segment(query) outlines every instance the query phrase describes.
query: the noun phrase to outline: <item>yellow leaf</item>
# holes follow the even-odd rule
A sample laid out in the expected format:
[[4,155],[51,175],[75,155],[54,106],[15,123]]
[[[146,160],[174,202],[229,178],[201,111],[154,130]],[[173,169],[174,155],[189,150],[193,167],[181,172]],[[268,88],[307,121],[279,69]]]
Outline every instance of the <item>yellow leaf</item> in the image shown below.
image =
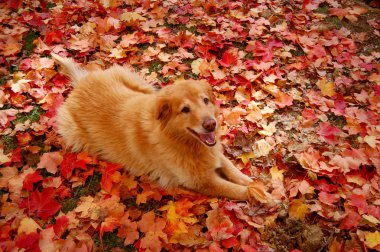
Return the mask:
[[17,231],[19,233],[17,234],[23,233],[28,234],[32,233],[37,232],[37,229],[41,229],[41,228],[32,218],[26,217],[25,218],[21,220],[20,224]]
[[309,170],[308,169],[308,173],[307,171],[308,176],[312,181],[316,181],[318,178],[317,174]]
[[122,21],[126,21],[128,23],[135,21],[143,21],[147,19],[143,17],[137,13],[133,12],[125,12],[120,16],[122,17],[120,17]]
[[294,199],[296,200],[291,201],[289,205],[289,217],[294,218],[298,220],[305,220],[306,215],[309,213],[309,210],[307,205],[303,203],[303,201],[299,199]]
[[192,72],[197,75],[201,73],[200,68],[200,66],[203,60],[202,58],[199,58],[195,60],[191,63]]
[[244,153],[237,157],[240,159],[241,159],[244,164],[247,164],[251,158],[253,159],[254,157],[253,152],[246,152],[248,153]]
[[274,147],[274,145],[273,145],[265,139],[261,139],[257,141],[256,141],[252,147],[253,153],[253,157],[256,158],[268,155],[270,152]]
[[376,148],[376,146],[379,142],[380,144],[380,141],[377,140],[375,136],[371,136],[367,135],[363,138],[363,141],[367,143],[371,148]]
[[268,203],[271,199],[270,194],[266,192],[267,190],[267,189],[264,183],[260,180],[255,180],[248,185],[248,191],[249,197],[254,199],[260,202],[261,203]]
[[365,245],[369,247],[370,248],[374,248],[380,245],[380,232],[378,231],[376,231],[372,233],[368,232],[365,233]]
[[379,220],[375,217],[371,215],[362,215],[363,219],[370,223],[370,224],[375,225],[380,224],[380,220]]
[[284,178],[283,173],[286,171],[282,170],[279,170],[277,166],[273,166],[270,170],[270,172],[272,179],[277,179],[281,181],[283,181]]
[[272,122],[267,125],[265,124],[261,124],[261,127],[264,129],[257,132],[261,135],[266,136],[272,136],[276,131],[276,122]]
[[322,78],[322,79],[317,82],[317,84],[321,91],[324,96],[328,96],[331,97],[335,95],[336,93],[334,89],[334,83],[332,82],[327,82],[325,77]]

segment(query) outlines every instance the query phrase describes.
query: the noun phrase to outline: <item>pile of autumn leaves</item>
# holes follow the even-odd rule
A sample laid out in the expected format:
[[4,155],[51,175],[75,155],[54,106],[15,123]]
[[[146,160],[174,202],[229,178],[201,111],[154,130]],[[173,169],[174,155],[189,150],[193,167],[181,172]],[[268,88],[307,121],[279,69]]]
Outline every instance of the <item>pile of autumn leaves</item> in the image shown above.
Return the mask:
[[[15,247],[29,251],[90,251],[98,247],[102,250],[127,246],[154,251],[179,249],[184,247],[199,248],[215,251],[231,248],[246,251],[268,250],[275,245],[263,241],[267,229],[282,228],[276,220],[292,217],[301,223],[314,222],[326,228],[326,237],[331,237],[333,229],[343,230],[331,240],[319,243],[333,251],[347,250],[359,244],[380,251],[380,234],[376,229],[380,225],[379,179],[380,155],[379,111],[380,97],[378,51],[365,55],[358,52],[355,37],[362,43],[364,34],[353,36],[346,28],[332,29],[326,23],[327,17],[356,22],[367,10],[357,5],[343,8],[338,2],[318,3],[306,0],[289,6],[279,1],[251,2],[179,2],[173,1],[136,1],[126,7],[121,1],[81,2],[76,3],[7,1],[1,5],[0,21],[4,24],[0,38],[0,70],[7,75],[2,80],[0,121],[3,146],[0,155],[0,187],[1,191],[0,250],[10,251]],[[250,188],[251,203],[210,198],[183,190],[165,191],[145,179],[127,175],[120,165],[108,163],[84,153],[67,153],[56,133],[55,112],[71,89],[68,79],[56,72],[53,60],[48,57],[50,52],[65,54],[83,61],[93,59],[85,65],[91,68],[103,68],[113,63],[133,65],[152,82],[162,81],[166,85],[179,78],[205,78],[214,86],[223,119],[222,139],[227,151],[241,170],[254,178],[255,182]],[[369,24],[379,36],[380,20],[369,20]],[[328,6],[328,15],[316,11]],[[346,231],[352,243],[345,241]]]

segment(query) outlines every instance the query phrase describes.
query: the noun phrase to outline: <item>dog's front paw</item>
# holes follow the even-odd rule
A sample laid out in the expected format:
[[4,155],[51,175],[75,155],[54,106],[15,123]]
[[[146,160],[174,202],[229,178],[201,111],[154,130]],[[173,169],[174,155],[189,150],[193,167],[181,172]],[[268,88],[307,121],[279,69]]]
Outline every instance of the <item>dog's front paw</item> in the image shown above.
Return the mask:
[[245,186],[247,186],[252,182],[254,181],[249,177],[246,175],[242,173],[241,174],[237,180],[236,179],[235,183]]

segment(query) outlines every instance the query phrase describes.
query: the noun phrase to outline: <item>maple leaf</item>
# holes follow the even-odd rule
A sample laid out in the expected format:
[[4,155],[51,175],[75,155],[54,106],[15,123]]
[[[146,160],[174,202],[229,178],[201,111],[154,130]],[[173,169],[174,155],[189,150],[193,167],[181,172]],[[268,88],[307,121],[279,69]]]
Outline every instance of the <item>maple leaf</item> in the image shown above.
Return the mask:
[[69,179],[72,175],[72,173],[75,168],[79,168],[83,170],[87,169],[86,168],[86,162],[83,160],[78,160],[77,158],[77,154],[66,154],[63,158],[63,159],[60,165],[60,170],[61,174],[64,178]]
[[41,237],[39,241],[39,247],[41,250],[42,251],[56,251],[59,249],[59,245],[53,241],[55,238],[55,234],[52,226],[41,231],[40,234]]
[[335,85],[334,86],[334,82],[327,82],[325,77],[324,77],[317,82],[317,86],[319,87],[321,91],[324,96],[328,96],[331,97],[335,95],[336,93],[334,89]]
[[155,251],[159,252],[161,250],[162,244],[162,240],[167,243],[167,236],[163,231],[166,225],[166,222],[161,218],[156,218],[153,211],[150,211],[142,216],[141,220],[138,223],[138,227],[141,232],[145,233],[145,235],[141,240],[141,245],[140,243],[141,248],[148,249],[151,251]]
[[336,136],[341,134],[342,132],[340,129],[334,126],[333,126],[328,122],[321,122],[319,125],[318,130],[318,134],[323,137],[324,141],[330,144],[335,144],[337,143],[337,139]]
[[54,174],[57,172],[57,168],[59,164],[63,161],[63,157],[61,153],[59,152],[48,152],[50,153],[45,153],[40,157],[40,161],[37,165],[37,168],[46,168],[47,171],[53,174]]
[[0,169],[0,175],[1,173],[0,180],[0,188],[4,188],[8,187],[8,181],[12,178],[18,175],[18,171],[16,167],[4,167]]
[[291,95],[281,92],[279,92],[276,94],[275,103],[278,107],[283,108],[287,106],[291,106],[293,103],[293,97]]
[[53,227],[54,232],[57,237],[61,237],[63,234],[67,229],[69,225],[69,220],[68,216],[64,215],[63,215],[56,218],[56,222]]
[[222,55],[222,59],[217,61],[219,62],[218,63],[224,67],[229,67],[233,65],[236,65],[237,61],[237,60],[236,56],[231,53],[232,52],[227,51]]
[[25,178],[23,182],[23,189],[25,189],[29,191],[33,191],[33,187],[34,183],[36,183],[42,180],[44,178],[40,175],[40,171],[37,171],[31,174],[28,174]]
[[376,232],[365,232],[365,242],[366,246],[367,246],[372,249],[375,249],[379,251],[380,247],[380,232],[378,231],[374,231]]
[[128,246],[129,245],[134,243],[139,237],[139,233],[137,230],[137,222],[132,222],[134,221],[129,220],[129,212],[126,212],[122,218],[120,220],[120,227],[118,231],[118,236],[121,237],[125,237],[124,245]]
[[289,205],[289,217],[290,217],[301,220],[305,220],[306,216],[309,212],[308,206],[301,200],[299,199],[295,199],[291,201]]
[[26,217],[22,219],[18,228],[17,233],[19,234],[23,233],[27,235],[28,234],[33,233],[37,233],[37,230],[41,230],[42,229],[32,218]]
[[120,180],[120,173],[116,171],[122,169],[122,166],[117,164],[113,164],[109,163],[101,162],[101,167],[102,177],[101,182],[102,190],[103,188],[106,192],[110,192],[113,184],[113,182],[119,182]]
[[362,214],[367,213],[368,209],[368,204],[367,204],[365,196],[356,194],[351,194],[348,198],[348,204],[352,205],[350,206],[355,206],[358,210],[359,214]]
[[348,230],[354,228],[358,227],[357,226],[360,222],[362,218],[357,212],[352,210],[353,209],[348,208],[347,210],[346,208],[346,215],[342,220],[339,228]]
[[248,187],[248,194],[251,199],[253,199],[253,201],[258,201],[261,203],[267,203],[271,201],[271,199],[270,195],[267,191],[267,188],[261,180],[255,180],[249,184]]
[[108,232],[112,231],[120,225],[119,220],[119,219],[112,217],[108,217],[101,223],[100,230],[100,237],[101,241],[104,233],[104,232]]
[[319,196],[319,201],[326,204],[330,205],[334,205],[334,203],[338,202],[340,197],[336,194],[332,194],[324,192],[320,192],[318,196]]
[[18,248],[22,248],[32,252],[40,252],[39,243],[38,243],[40,236],[38,233],[30,233],[28,234],[22,233],[17,237],[16,241],[16,245]]
[[51,188],[47,188],[43,189],[40,193],[38,190],[32,192],[29,198],[24,200],[21,204],[21,207],[27,208],[31,212],[36,212],[36,215],[42,219],[45,220],[56,213],[61,207],[61,206],[54,198],[55,191],[54,188],[49,187]]

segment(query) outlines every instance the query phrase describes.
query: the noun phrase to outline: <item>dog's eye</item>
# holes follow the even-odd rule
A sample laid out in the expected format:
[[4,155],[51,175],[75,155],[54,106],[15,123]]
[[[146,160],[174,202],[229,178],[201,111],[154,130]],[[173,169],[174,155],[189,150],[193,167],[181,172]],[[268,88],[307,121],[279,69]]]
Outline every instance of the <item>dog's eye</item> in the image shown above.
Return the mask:
[[190,108],[186,106],[182,108],[181,112],[184,113],[189,113],[190,112]]
[[209,103],[209,99],[208,98],[204,98],[203,100],[205,104],[208,104]]

